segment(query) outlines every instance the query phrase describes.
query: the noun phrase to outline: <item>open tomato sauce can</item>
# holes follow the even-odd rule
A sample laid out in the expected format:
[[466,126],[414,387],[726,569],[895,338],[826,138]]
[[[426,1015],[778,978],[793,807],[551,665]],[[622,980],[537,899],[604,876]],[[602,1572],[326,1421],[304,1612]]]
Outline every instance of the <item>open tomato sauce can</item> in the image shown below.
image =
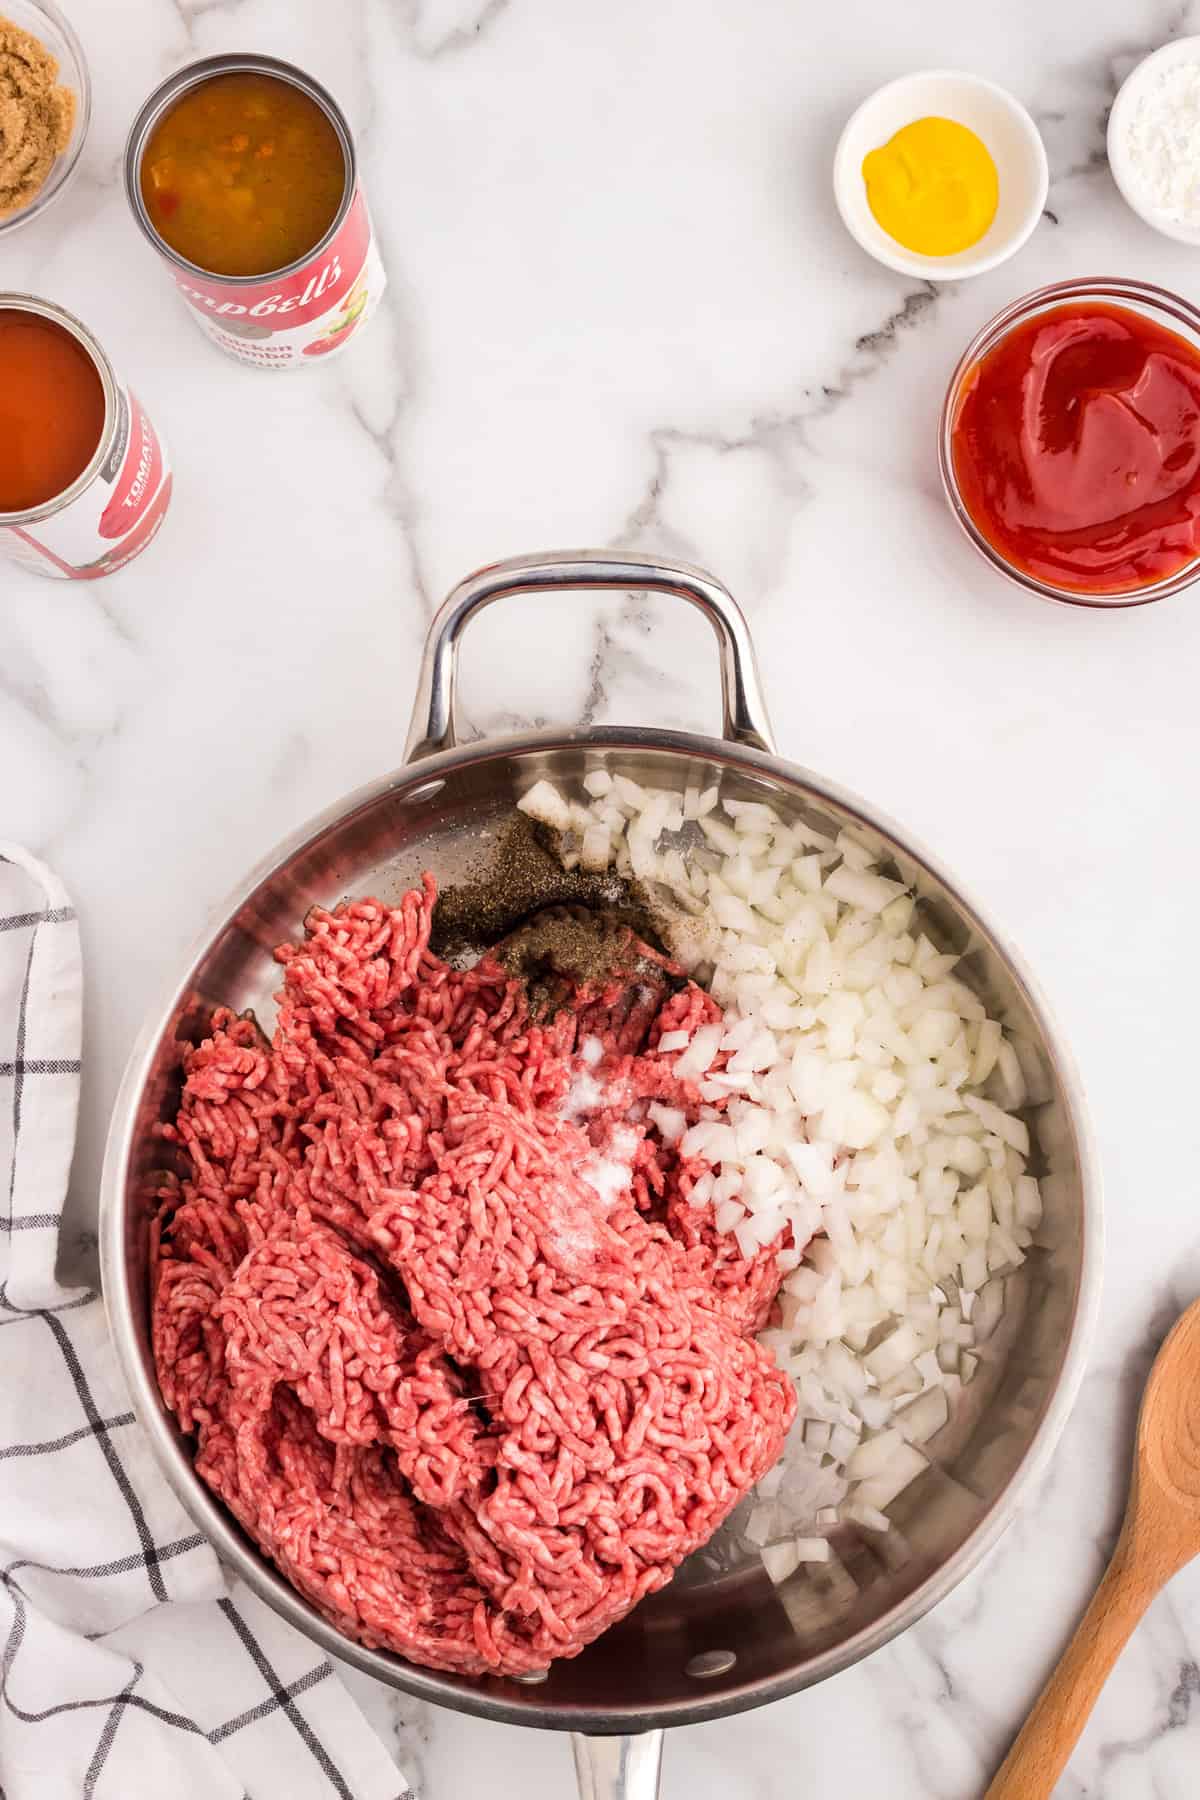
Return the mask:
[[171,499],[172,477],[165,445],[138,399],[119,378],[98,342],[76,318],[51,302],[23,294],[0,294],[0,312],[14,312],[44,321],[73,337],[94,368],[103,395],[103,420],[94,453],[76,478],[61,492],[21,511],[0,511],[0,555],[32,571],[52,578],[88,580],[106,576],[137,556],[157,533]]
[[[162,83],[144,104],[131,129],[125,151],[125,183],[128,200],[140,228],[162,258],[198,325],[220,349],[244,363],[267,368],[298,367],[337,353],[363,328],[387,284],[358,175],[354,140],[342,110],[322,86],[296,67],[269,56],[217,55],[189,65]],[[253,73],[295,86],[321,109],[336,133],[344,159],[344,187],[339,209],[318,243],[285,267],[264,274],[238,275],[214,273],[188,260],[164,240],[152,221],[142,192],[141,167],[155,125],[187,94],[215,77]]]

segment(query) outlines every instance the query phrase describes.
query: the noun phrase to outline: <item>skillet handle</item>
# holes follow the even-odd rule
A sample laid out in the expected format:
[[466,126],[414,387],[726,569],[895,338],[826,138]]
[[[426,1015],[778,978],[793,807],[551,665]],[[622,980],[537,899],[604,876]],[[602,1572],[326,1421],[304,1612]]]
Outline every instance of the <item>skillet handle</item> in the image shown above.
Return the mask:
[[664,1734],[661,1729],[627,1736],[588,1736],[572,1733],[572,1742],[580,1800],[658,1800]]
[[490,565],[465,578],[447,597],[432,622],[425,645],[405,757],[409,763],[455,746],[454,704],[459,639],[472,616],[498,599],[521,593],[576,589],[641,590],[675,595],[692,603],[707,617],[719,642],[724,738],[773,755],[775,746],[751,638],[742,612],[725,587],[707,572],[689,565],[641,561],[610,552],[585,550],[525,556]]

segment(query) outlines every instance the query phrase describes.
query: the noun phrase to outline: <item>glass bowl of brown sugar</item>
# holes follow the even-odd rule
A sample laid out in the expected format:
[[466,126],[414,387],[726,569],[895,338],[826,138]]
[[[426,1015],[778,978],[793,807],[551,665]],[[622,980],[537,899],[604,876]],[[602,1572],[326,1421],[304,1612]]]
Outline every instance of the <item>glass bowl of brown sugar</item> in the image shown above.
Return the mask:
[[91,85],[85,54],[74,29],[53,0],[0,0],[0,237],[40,215],[66,187],[77,166],[90,121]]

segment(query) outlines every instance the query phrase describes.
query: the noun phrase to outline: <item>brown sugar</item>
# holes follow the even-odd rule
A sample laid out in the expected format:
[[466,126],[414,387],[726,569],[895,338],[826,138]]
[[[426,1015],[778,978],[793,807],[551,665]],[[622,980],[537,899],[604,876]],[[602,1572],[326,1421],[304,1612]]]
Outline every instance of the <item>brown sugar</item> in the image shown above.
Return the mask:
[[56,159],[69,145],[76,114],[76,97],[71,89],[57,84],[59,62],[36,37],[0,15],[0,220],[26,209],[42,188]]

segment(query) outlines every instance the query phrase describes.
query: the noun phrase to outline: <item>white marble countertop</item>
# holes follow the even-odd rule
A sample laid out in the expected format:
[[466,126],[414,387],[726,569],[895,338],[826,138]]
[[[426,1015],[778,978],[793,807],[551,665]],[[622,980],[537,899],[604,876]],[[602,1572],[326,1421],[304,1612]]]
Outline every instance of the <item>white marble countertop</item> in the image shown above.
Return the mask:
[[[173,443],[177,497],[157,544],[129,569],[97,585],[53,584],[0,566],[0,828],[54,863],[80,904],[89,974],[85,1111],[73,1193],[80,1234],[90,1230],[106,1117],[142,1008],[225,891],[278,835],[399,760],[423,627],[446,586],[483,560],[582,542],[663,550],[713,568],[740,598],[755,632],[783,753],[857,789],[939,850],[1025,949],[1072,1040],[1094,1108],[1108,1197],[1109,1269],[1092,1369],[1052,1470],[997,1552],[937,1613],[862,1666],[770,1710],[676,1734],[668,1746],[665,1800],[821,1795],[958,1800],[978,1795],[1097,1577],[1120,1514],[1136,1389],[1165,1321],[1200,1288],[1200,1217],[1186,1150],[1195,1130],[1198,841],[1189,798],[1197,748],[1200,594],[1109,616],[1049,608],[1008,587],[977,560],[942,503],[934,431],[946,378],[966,338],[1005,300],[1052,279],[1102,271],[1194,290],[1195,256],[1155,236],[1125,209],[1103,163],[1104,115],[1120,75],[1167,34],[1200,29],[1200,8],[1124,0],[810,7],[797,0],[358,0],[336,7],[313,0],[82,0],[72,8],[92,61],[96,113],[79,180],[42,221],[3,242],[0,285],[59,299],[91,324]],[[237,367],[203,342],[126,214],[119,150],[135,107],[162,75],[193,56],[236,47],[277,51],[325,79],[353,119],[391,283],[382,312],[351,355],[285,378]],[[1011,86],[1039,118],[1051,157],[1050,212],[1021,256],[989,277],[937,291],[887,273],[860,254],[836,220],[827,170],[847,110],[877,82],[919,65],[966,66]],[[666,607],[635,616],[617,599],[558,608],[513,604],[481,621],[466,649],[465,711],[478,730],[544,719],[707,725],[715,719],[716,675],[703,624]],[[1157,1601],[1107,1689],[1058,1793],[1069,1800],[1193,1800],[1200,1783],[1200,1566]],[[541,1799],[571,1791],[566,1743],[423,1708],[356,1680],[425,1800]]]

